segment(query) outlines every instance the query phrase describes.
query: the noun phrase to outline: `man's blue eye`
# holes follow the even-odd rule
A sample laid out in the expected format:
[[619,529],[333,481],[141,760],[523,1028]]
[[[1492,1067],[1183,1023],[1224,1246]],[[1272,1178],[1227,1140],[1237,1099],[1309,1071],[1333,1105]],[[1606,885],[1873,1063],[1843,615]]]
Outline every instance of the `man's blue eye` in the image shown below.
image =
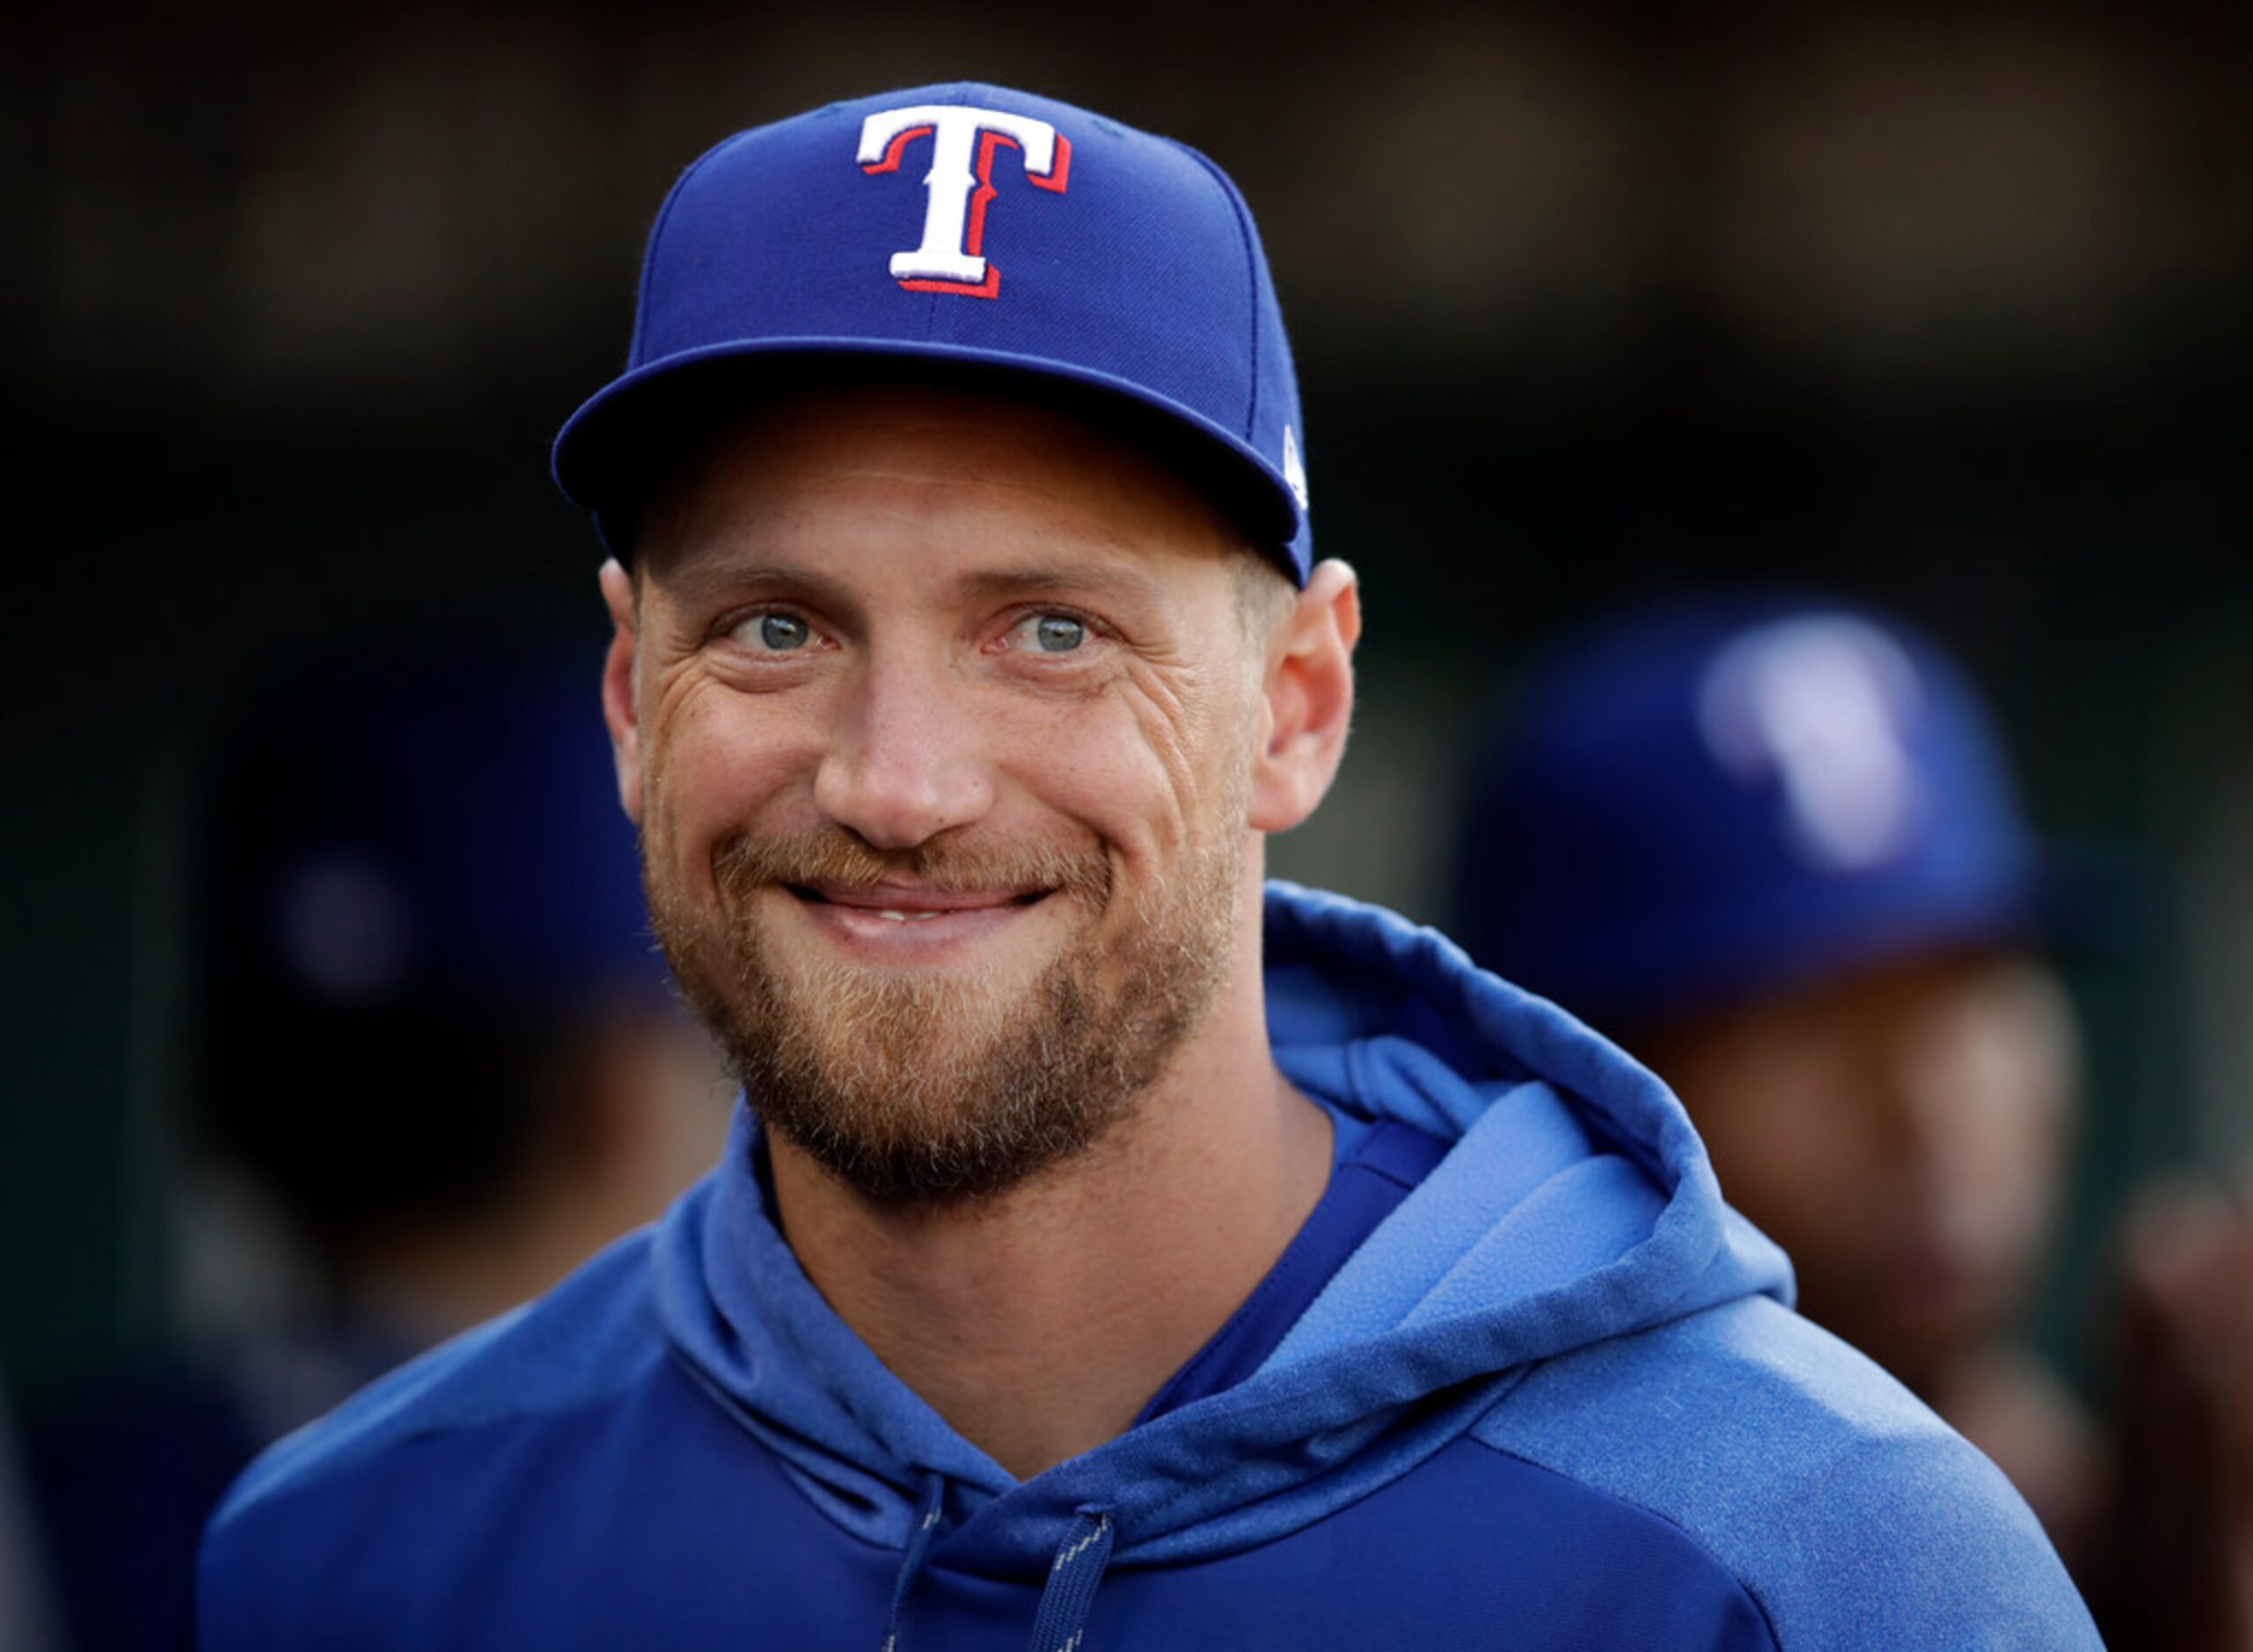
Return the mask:
[[777,651],[790,651],[802,647],[810,639],[811,632],[807,621],[795,616],[780,613],[772,613],[761,617],[758,623],[760,640],[765,647]]
[[1064,616],[1050,615],[1039,618],[1035,627],[1035,639],[1041,651],[1048,653],[1069,652],[1080,647],[1086,640],[1086,629],[1083,623]]

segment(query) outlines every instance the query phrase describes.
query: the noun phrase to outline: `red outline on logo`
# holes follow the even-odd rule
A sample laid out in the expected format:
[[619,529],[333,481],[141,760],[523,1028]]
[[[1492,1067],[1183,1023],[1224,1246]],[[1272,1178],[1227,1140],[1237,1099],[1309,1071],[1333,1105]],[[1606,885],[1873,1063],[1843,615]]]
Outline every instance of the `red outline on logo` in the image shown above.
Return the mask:
[[[981,257],[987,208],[998,193],[991,179],[995,153],[1001,143],[1022,150],[1015,139],[1000,131],[984,130],[975,173],[979,186],[973,194],[967,220],[964,249],[969,257]],[[990,259],[984,281],[976,284],[927,278],[902,279],[897,283],[903,290],[943,293],[991,299],[998,296],[1001,273]],[[1050,172],[1046,174],[1024,173],[1028,183],[1053,193],[1066,193],[1072,152],[1069,139],[1058,132]],[[907,145],[916,138],[934,133],[934,127],[927,125],[905,129],[891,141],[881,161],[864,164],[864,172],[870,174],[896,171],[902,164]]]
[[933,135],[936,129],[933,125],[926,124],[904,129],[891,141],[882,159],[864,164],[863,171],[871,175],[896,171],[902,165],[906,147],[917,138]]

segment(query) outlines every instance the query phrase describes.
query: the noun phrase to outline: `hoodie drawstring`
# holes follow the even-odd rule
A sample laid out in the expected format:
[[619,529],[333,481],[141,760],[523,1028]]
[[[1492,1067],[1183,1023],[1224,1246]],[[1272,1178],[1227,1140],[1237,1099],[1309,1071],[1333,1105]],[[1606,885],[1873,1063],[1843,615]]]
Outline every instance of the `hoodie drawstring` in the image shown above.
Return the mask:
[[923,1568],[942,1513],[946,1481],[935,1472],[927,1478],[913,1527],[909,1535],[896,1577],[881,1652],[898,1652],[900,1630],[906,1601]]
[[1108,1511],[1087,1505],[1078,1510],[1078,1519],[1057,1551],[1037,1612],[1031,1643],[1031,1652],[1079,1652],[1086,1619],[1110,1557],[1115,1524]]

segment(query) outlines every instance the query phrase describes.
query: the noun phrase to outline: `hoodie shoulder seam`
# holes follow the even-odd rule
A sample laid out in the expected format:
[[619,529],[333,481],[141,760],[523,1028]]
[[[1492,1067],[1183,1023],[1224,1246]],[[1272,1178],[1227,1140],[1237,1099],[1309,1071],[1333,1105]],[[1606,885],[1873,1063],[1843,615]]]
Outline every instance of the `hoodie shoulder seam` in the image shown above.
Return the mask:
[[559,1421],[612,1404],[634,1384],[634,1373],[614,1383],[560,1397],[553,1403],[510,1406],[403,1422],[390,1430],[376,1427],[342,1436],[305,1439],[304,1454],[272,1465],[270,1473],[260,1474],[255,1463],[225,1497],[208,1524],[213,1533],[261,1509],[304,1496],[315,1495],[371,1466],[449,1439],[513,1425]]
[[1463,1436],[1469,1442],[1539,1472],[1567,1480],[1592,1497],[1633,1509],[1666,1526],[1729,1579],[1755,1611],[1771,1647],[1777,1652],[1783,1652],[1783,1642],[1767,1604],[1758,1587],[1697,1535],[1665,1512],[1640,1501],[1591,1484],[1583,1479],[1487,1440],[1474,1429]]
[[[586,1304],[597,1311],[578,1318],[566,1312],[564,1294],[610,1274],[630,1289],[639,1285],[637,1233],[601,1253],[557,1290],[419,1356],[377,1379],[336,1409],[269,1446],[237,1480],[219,1505],[214,1524],[249,1507],[325,1481],[402,1446],[511,1421],[563,1414],[612,1401],[643,1375],[652,1352],[603,1319],[600,1298]],[[556,1340],[558,1319],[571,1319],[580,1368],[546,1381],[526,1381],[528,1348],[535,1352]]]

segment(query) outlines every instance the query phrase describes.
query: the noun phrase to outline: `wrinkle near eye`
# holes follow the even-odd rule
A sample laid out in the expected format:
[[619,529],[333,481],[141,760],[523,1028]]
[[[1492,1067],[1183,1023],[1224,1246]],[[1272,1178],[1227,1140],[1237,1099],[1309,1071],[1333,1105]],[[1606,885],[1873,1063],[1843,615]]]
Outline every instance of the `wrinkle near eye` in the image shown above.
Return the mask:
[[1202,786],[1196,754],[1213,746],[1218,697],[1200,684],[1199,674],[1190,669],[1164,669],[1141,660],[1129,668],[1123,679],[1130,713],[1144,746],[1159,765],[1172,807],[1164,822],[1167,847],[1175,847],[1187,840]]

